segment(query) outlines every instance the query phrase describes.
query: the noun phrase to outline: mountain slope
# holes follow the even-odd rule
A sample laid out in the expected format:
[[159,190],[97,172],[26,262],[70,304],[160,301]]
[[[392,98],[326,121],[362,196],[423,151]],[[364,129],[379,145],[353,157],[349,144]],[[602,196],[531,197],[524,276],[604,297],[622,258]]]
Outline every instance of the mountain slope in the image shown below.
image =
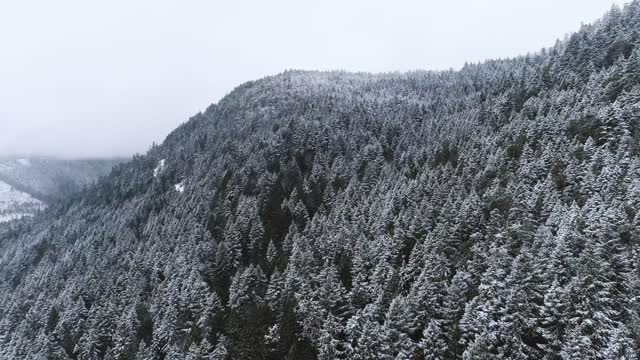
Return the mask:
[[31,215],[45,207],[44,203],[34,198],[29,194],[15,189],[9,185],[1,181],[0,182],[0,223],[17,219],[22,217]]
[[163,144],[117,168],[94,186],[40,215],[37,222],[15,222],[0,231],[0,351],[3,358],[228,359],[353,359],[636,358],[640,341],[640,270],[637,208],[640,203],[640,126],[640,2],[634,2],[536,55],[466,66],[459,71],[375,75],[292,71],[245,84],[174,131]]

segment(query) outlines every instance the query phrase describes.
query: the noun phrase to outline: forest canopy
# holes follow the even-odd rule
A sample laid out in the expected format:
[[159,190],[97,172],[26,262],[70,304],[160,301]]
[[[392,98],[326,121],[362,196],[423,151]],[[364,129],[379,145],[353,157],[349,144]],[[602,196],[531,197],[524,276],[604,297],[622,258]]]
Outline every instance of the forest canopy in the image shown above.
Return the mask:
[[640,346],[640,214],[640,1],[611,12],[550,48],[526,56],[467,65],[458,71],[379,74],[291,71],[243,84],[205,111],[194,116],[146,154],[117,166],[107,178],[30,220],[12,222],[0,230],[0,358],[75,359],[636,359]]

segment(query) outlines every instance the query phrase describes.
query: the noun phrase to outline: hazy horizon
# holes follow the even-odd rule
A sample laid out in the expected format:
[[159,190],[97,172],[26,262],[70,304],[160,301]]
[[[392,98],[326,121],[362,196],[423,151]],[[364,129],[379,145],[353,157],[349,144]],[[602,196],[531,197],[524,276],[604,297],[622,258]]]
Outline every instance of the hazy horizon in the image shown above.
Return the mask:
[[178,2],[144,0],[131,4],[122,0],[90,3],[74,0],[55,2],[9,0],[0,15],[0,36],[5,52],[0,60],[0,156],[31,155],[64,158],[128,157],[135,153],[144,153],[154,142],[161,142],[170,131],[244,82],[279,73],[287,69],[387,72],[397,71],[459,69],[464,63],[512,57],[538,51],[600,17],[614,4],[622,5],[625,1],[607,0],[554,2],[550,0],[523,3],[501,0],[479,3],[469,1],[438,2],[399,1],[391,7],[384,2],[359,0],[345,4],[334,0],[318,4],[302,4],[291,0],[266,3],[247,1],[225,4],[194,1]]

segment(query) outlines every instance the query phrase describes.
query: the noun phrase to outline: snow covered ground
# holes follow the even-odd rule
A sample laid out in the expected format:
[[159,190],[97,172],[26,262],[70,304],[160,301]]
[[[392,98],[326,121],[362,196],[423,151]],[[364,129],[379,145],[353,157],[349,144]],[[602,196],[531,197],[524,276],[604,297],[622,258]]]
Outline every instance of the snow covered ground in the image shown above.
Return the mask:
[[6,183],[0,181],[0,223],[5,222],[26,216],[31,216],[37,211],[44,208],[45,204],[26,193],[15,189]]
[[175,185],[175,190],[180,193],[184,192],[185,187],[184,185],[184,181],[181,182]]
[[156,168],[154,169],[153,174],[154,177],[157,177],[164,171],[166,159],[161,159],[158,164]]

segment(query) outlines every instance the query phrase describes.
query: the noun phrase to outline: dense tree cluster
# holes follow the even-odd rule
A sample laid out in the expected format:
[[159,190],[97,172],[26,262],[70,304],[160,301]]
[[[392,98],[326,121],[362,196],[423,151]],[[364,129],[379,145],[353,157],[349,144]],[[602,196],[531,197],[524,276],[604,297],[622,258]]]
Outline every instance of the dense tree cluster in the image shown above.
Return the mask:
[[98,184],[30,221],[13,222],[0,231],[0,358],[75,359],[635,359],[640,349],[640,146],[640,1],[608,13],[606,17],[535,55],[468,65],[459,71],[375,75],[290,71],[243,85],[174,131],[162,144],[120,166]]

